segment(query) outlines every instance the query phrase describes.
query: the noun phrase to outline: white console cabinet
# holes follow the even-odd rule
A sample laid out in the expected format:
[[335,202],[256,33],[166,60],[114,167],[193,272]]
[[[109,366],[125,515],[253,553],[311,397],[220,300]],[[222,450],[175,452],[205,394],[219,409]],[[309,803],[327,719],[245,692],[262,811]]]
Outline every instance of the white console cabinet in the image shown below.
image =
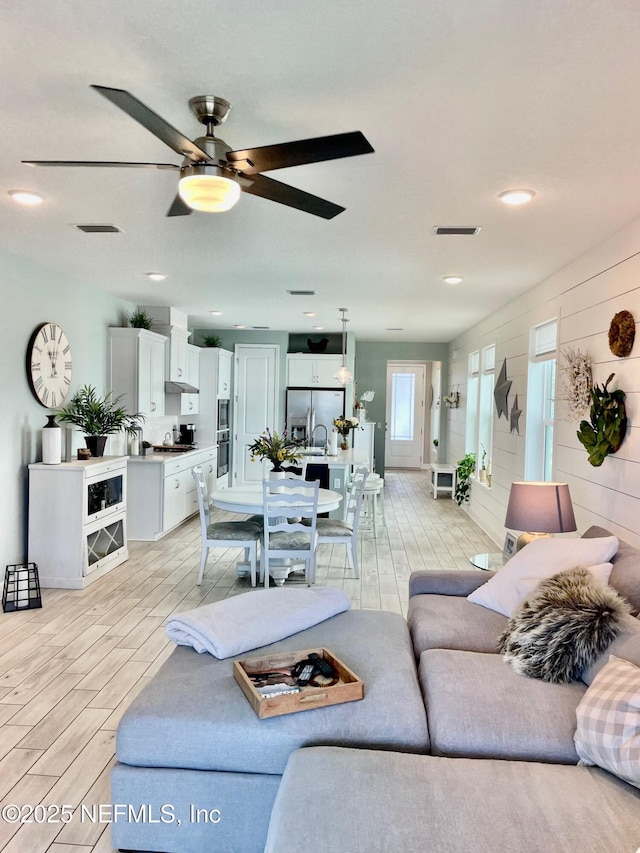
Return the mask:
[[128,558],[126,517],[127,457],[100,457],[55,465],[36,463],[29,465],[28,559],[38,565],[40,582],[43,587],[81,589]]
[[130,540],[156,541],[198,511],[197,497],[191,469],[197,465],[202,466],[209,491],[216,489],[216,447],[174,455],[158,453],[145,457],[129,457],[128,497],[128,526]]

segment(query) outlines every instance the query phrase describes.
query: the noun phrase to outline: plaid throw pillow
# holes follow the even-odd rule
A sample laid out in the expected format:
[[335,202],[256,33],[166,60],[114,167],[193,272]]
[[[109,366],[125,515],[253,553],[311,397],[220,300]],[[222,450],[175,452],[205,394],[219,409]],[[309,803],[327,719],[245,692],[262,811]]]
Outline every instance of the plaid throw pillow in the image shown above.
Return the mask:
[[631,663],[611,655],[608,662],[596,676],[577,707],[577,728],[574,738],[577,753],[584,764],[599,766],[640,788],[640,669]]

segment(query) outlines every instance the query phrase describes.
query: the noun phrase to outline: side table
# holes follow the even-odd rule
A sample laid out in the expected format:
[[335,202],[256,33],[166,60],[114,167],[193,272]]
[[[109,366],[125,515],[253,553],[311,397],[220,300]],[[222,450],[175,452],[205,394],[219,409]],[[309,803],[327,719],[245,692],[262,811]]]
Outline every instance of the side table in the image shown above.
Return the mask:
[[504,563],[504,558],[502,553],[495,552],[497,553],[482,553],[476,554],[469,558],[469,561],[474,567],[484,571],[495,571],[503,567]]
[[457,470],[455,466],[445,464],[431,463],[430,468],[432,495],[435,500],[438,496],[438,491],[449,492],[451,499],[455,499],[456,477]]

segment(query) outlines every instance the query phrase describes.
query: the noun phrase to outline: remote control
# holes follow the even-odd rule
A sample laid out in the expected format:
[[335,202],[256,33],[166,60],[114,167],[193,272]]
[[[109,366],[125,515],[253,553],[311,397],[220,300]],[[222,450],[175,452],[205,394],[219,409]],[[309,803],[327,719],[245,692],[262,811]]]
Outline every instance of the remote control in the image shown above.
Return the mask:
[[332,665],[316,653],[311,653],[309,656],[309,660],[313,663],[316,670],[323,676],[331,678],[335,677],[336,673]]

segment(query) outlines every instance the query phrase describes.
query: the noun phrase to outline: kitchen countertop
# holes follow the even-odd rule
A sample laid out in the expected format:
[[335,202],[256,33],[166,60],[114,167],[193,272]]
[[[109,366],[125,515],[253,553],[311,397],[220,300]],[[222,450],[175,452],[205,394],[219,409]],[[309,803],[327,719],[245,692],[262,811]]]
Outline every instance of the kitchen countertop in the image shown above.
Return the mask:
[[337,455],[332,456],[324,454],[302,454],[302,458],[309,464],[326,464],[330,467],[345,467],[353,465],[360,465],[367,464],[368,458],[366,452],[352,448],[347,451],[338,450]]
[[188,458],[203,452],[213,450],[217,452],[217,445],[207,445],[209,446],[198,447],[192,450],[183,452],[154,452],[145,456],[132,455],[128,456],[128,461],[134,463],[155,464],[168,462]]

